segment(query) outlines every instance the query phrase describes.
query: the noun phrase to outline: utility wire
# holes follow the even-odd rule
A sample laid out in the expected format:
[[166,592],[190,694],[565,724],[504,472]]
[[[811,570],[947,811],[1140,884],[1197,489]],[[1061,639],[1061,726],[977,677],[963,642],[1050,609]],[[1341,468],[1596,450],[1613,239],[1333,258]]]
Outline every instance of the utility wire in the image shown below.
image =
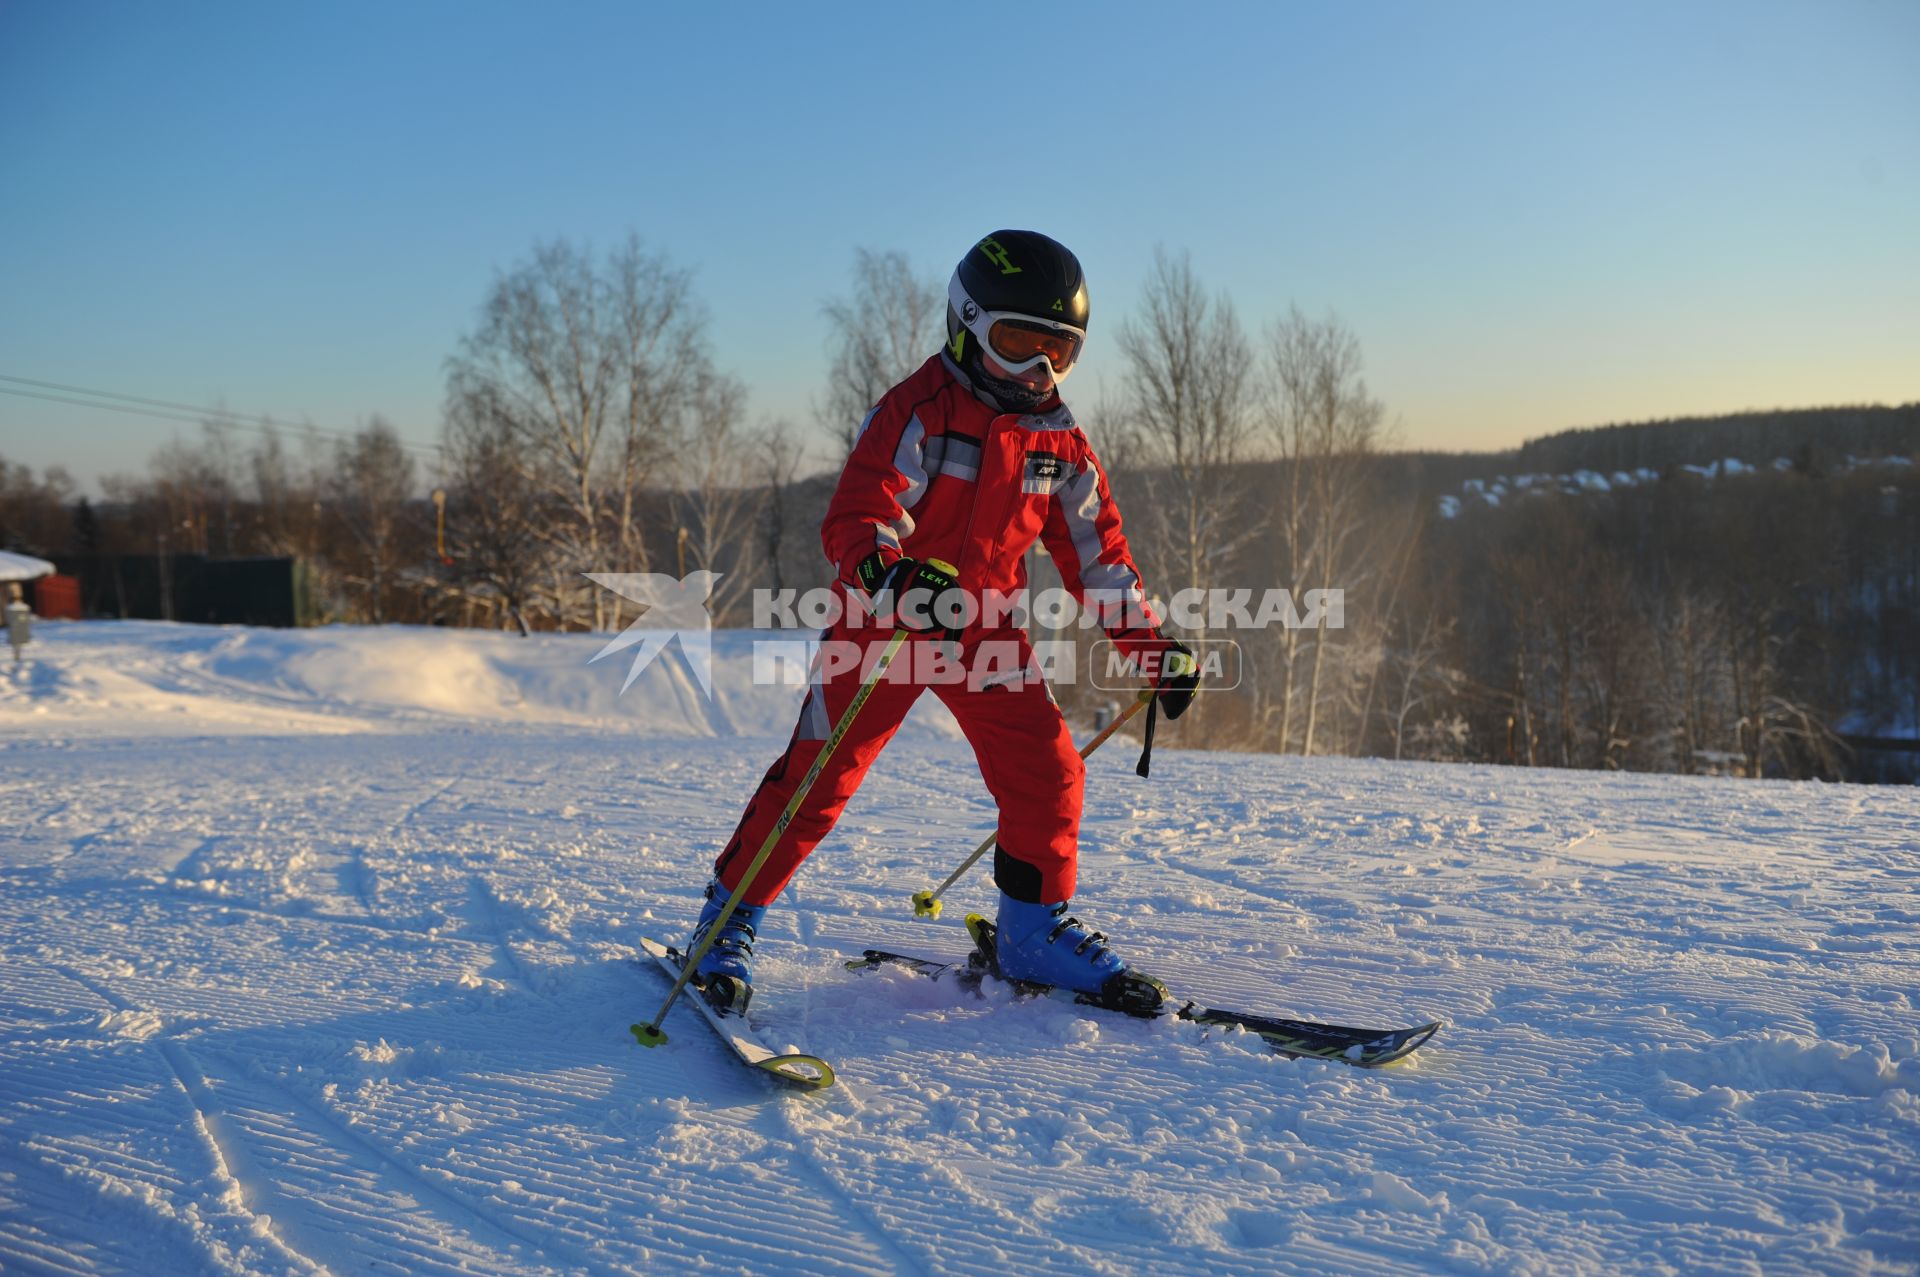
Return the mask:
[[[0,385],[0,394],[81,406],[161,419],[269,434],[279,429],[316,437],[349,440],[355,436],[350,432],[278,420],[264,414],[250,418],[239,412],[34,379],[0,373],[0,381],[42,388],[38,391]],[[400,441],[402,447],[419,452],[440,453],[439,445]],[[124,401],[120,403],[97,402],[104,399]],[[51,394],[44,391],[63,391],[69,394]],[[84,395],[92,398],[75,398],[71,395]]]

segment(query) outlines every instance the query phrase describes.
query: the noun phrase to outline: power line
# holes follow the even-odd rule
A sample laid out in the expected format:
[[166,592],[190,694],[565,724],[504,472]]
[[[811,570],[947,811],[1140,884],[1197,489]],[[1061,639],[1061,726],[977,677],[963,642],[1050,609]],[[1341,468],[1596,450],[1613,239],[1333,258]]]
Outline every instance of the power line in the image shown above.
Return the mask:
[[[219,428],[244,430],[265,435],[281,429],[315,438],[350,440],[355,437],[352,432],[278,420],[265,414],[249,418],[233,410],[212,408],[0,373],[0,381],[11,382],[14,386],[0,385],[0,394],[105,410],[165,420],[211,425]],[[400,440],[402,448],[425,453],[440,453],[441,446]],[[16,388],[20,386],[40,387],[38,391]],[[68,394],[52,394],[45,391],[62,391]],[[98,401],[117,399],[120,403]]]

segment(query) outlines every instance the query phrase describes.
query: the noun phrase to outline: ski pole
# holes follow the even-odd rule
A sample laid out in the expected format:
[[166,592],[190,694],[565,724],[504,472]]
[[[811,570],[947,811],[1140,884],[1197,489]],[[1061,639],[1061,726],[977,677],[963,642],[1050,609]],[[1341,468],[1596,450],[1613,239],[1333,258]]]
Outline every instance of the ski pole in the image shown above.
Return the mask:
[[642,1046],[656,1046],[668,1040],[660,1025],[725,925],[771,853],[871,693],[910,634],[905,628],[896,630],[867,679],[858,690],[800,784],[779,817],[713,925],[689,955],[665,1002],[649,1024],[629,1026]]
[[[935,889],[914,893],[912,900],[916,917],[940,918],[943,906],[939,898],[993,847],[997,839],[997,831],[986,837],[966,860]],[[1079,751],[1080,757],[1085,760],[1154,697],[1154,688],[1143,689],[1133,702]]]
[[[897,653],[912,634],[907,628],[897,628],[872,670],[848,705],[814,761],[703,940],[691,952],[663,1005],[650,1023],[629,1026],[641,1046],[658,1046],[669,1039],[659,1026],[691,978],[698,965],[725,926],[783,834],[871,694],[886,673]],[[957,568],[937,560],[927,560],[930,565],[957,576]]]

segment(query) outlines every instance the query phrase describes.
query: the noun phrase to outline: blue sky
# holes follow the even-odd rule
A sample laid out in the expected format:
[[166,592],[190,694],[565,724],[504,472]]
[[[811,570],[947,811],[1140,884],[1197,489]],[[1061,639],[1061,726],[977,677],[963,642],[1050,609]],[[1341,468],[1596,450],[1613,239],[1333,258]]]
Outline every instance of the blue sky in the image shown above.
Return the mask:
[[[821,304],[844,291],[855,247],[901,250],[938,279],[977,236],[1004,224],[1042,229],[1075,247],[1090,273],[1095,329],[1069,395],[1085,412],[1119,377],[1113,327],[1133,308],[1156,245],[1190,253],[1204,282],[1229,291],[1249,329],[1294,305],[1347,320],[1408,447],[1489,448],[1570,426],[1746,407],[1920,400],[1920,4],[1898,2],[1302,5],[651,6],[595,3],[181,4],[0,0],[0,373],[351,428],[378,412],[421,443],[437,438],[445,361],[495,274],[554,236],[606,247],[631,232],[695,273],[718,362],[750,385],[754,415],[811,423],[824,342]],[[0,457],[82,476],[132,470],[183,426],[0,394]]]

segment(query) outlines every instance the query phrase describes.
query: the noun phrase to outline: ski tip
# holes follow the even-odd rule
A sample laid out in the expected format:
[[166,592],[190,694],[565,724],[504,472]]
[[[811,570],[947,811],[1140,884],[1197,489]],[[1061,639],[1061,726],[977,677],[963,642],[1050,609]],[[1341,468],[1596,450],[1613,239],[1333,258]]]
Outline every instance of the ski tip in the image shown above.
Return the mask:
[[775,1057],[759,1062],[759,1067],[784,1081],[805,1089],[818,1090],[832,1086],[836,1079],[834,1071],[826,1061],[812,1056],[795,1054]]
[[932,892],[924,890],[914,894],[912,900],[915,917],[938,919],[941,915],[944,903],[935,898]]
[[1404,1031],[1403,1041],[1390,1052],[1362,1063],[1360,1067],[1373,1068],[1389,1068],[1408,1060],[1416,1051],[1427,1043],[1444,1026],[1443,1022],[1435,1021]]
[[636,1024],[629,1025],[631,1031],[639,1045],[646,1047],[656,1047],[668,1042],[668,1037],[658,1026],[650,1025]]

